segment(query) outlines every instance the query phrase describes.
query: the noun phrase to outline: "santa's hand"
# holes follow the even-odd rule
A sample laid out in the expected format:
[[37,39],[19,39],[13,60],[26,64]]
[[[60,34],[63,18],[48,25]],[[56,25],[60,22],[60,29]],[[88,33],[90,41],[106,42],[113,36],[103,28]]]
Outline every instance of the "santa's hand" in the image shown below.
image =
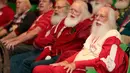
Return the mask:
[[53,66],[65,66],[69,63],[66,61],[61,62],[52,64],[49,65]]
[[6,45],[12,41],[10,40],[3,40],[5,41],[0,41],[5,45]]
[[75,63],[72,63],[68,64],[63,68],[68,70],[65,72],[69,73],[72,73],[73,71],[74,69],[75,71],[76,66],[75,68]]
[[13,50],[14,49],[14,45],[15,47],[18,43],[18,41],[13,41],[15,42],[11,42],[7,44],[5,44],[5,45],[8,50]]

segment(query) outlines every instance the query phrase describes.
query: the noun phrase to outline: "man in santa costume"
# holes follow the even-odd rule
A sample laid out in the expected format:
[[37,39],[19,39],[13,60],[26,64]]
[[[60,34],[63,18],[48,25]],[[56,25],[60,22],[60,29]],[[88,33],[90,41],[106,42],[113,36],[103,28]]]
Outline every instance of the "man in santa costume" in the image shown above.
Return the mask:
[[93,24],[91,34],[88,38],[84,44],[84,46],[81,51],[72,56],[65,60],[61,62],[52,64],[50,66],[45,65],[41,65],[34,68],[33,73],[86,73],[86,70],[84,69],[91,68],[95,68],[98,73],[125,73],[127,72],[128,64],[128,58],[125,52],[121,49],[119,45],[120,45],[121,41],[119,32],[116,29],[116,21],[115,14],[114,10],[108,7],[102,7],[98,12],[96,15],[95,20]]

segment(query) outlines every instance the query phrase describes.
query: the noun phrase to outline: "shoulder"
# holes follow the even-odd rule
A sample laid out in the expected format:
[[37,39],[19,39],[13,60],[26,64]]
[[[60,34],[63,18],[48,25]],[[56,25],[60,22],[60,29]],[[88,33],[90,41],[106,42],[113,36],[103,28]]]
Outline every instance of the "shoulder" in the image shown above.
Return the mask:
[[119,39],[121,39],[121,35],[120,34],[117,30],[113,29],[113,30],[108,31],[105,36],[106,37],[113,37],[113,36]]
[[43,20],[46,19],[50,20],[51,17],[54,11],[52,10],[49,11],[39,16],[39,20]]
[[14,14],[14,11],[8,6],[4,6],[6,7],[2,8],[2,11],[6,13],[7,14],[12,14],[10,13]]
[[53,13],[55,11],[51,10],[43,14],[43,16],[49,16],[50,17]]
[[111,30],[109,31],[108,31],[105,37],[106,37],[105,41],[103,42],[108,43],[115,43],[120,44],[121,42],[121,37],[120,33],[116,30]]
[[28,11],[26,15],[29,16],[37,16],[35,12],[31,11]]

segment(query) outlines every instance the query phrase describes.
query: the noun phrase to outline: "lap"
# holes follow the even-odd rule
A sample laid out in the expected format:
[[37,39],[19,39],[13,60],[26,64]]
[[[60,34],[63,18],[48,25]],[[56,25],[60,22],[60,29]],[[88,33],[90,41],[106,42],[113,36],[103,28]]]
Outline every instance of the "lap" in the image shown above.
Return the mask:
[[[65,70],[63,66],[56,66],[42,65],[38,65],[40,66],[36,66],[33,71],[33,73],[66,73],[66,68]],[[74,70],[73,73],[87,73],[85,71],[79,70]]]
[[40,51],[31,51],[29,52],[24,53],[16,55],[15,55],[11,57],[11,61],[22,61],[27,59],[28,60],[36,59],[34,58],[37,57],[40,53]]
[[16,46],[15,46],[13,51],[11,51],[11,55],[21,54],[22,53],[35,50],[35,47],[34,49],[33,45],[24,44],[20,44]]
[[32,63],[31,67],[34,68],[35,66],[42,65],[48,65],[54,63],[55,63],[59,56],[55,56],[55,57],[50,58],[52,59],[47,60],[43,60],[37,61],[33,63]]

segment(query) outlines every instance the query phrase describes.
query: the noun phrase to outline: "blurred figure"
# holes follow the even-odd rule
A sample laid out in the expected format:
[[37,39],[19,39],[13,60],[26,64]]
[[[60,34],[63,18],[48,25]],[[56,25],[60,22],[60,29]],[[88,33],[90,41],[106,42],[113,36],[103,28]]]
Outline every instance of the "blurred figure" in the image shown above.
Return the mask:
[[121,33],[122,37],[123,43],[128,44],[130,44],[130,1],[128,0],[117,0],[116,4],[115,5],[118,10],[119,10],[120,14],[118,18],[117,23],[119,26],[119,32]]
[[119,12],[119,17],[117,18],[123,18],[124,13],[130,8],[130,3],[129,5],[130,1],[128,0],[117,0],[115,4],[115,8],[117,8]]
[[119,46],[121,42],[120,38],[120,34],[119,33],[116,29],[116,21],[115,14],[114,10],[109,7],[102,7],[97,13],[95,19],[95,20],[92,26],[91,34],[88,38],[84,44],[84,46],[81,51],[70,57],[64,61],[57,63],[52,64],[49,66],[45,65],[41,65],[34,68],[33,73],[86,73],[86,71],[85,69],[92,67],[96,69],[97,73],[125,73],[127,72],[128,64],[128,58],[125,52]]
[[106,0],[93,0],[89,2],[92,4],[93,8],[93,14],[97,14],[96,13],[99,9],[107,4]]
[[0,30],[5,26],[10,23],[14,16],[14,12],[8,5],[7,7],[6,0],[0,0]]
[[[29,12],[30,7],[31,9],[31,5],[29,1],[30,0],[17,0],[16,3],[16,13],[13,20],[0,31],[0,37],[4,36],[5,35],[7,34],[9,35],[7,36],[0,41],[2,41],[6,39],[12,38],[17,36],[22,33],[28,30],[28,29],[32,24],[35,19],[36,19],[37,15],[35,13],[31,12]],[[7,33],[11,33],[9,34]]]

